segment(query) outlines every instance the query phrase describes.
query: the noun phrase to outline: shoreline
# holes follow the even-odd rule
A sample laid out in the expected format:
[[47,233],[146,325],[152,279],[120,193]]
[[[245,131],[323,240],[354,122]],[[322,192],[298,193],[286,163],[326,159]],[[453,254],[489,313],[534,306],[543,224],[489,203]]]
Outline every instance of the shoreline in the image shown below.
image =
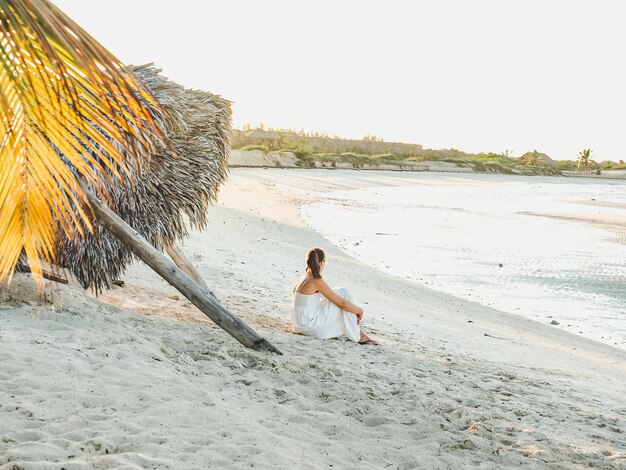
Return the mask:
[[[250,213],[265,219],[307,229],[312,232],[305,235],[323,246],[341,261],[337,267],[335,262],[329,275],[334,279],[352,279],[351,288],[356,291],[357,298],[370,297],[369,304],[383,311],[388,298],[367,288],[369,282],[358,282],[371,276],[376,278],[376,283],[394,284],[392,292],[401,292],[400,301],[392,301],[392,305],[402,305],[407,294],[428,299],[439,307],[448,304],[448,314],[453,314],[459,334],[465,334],[467,329],[461,309],[466,308],[466,314],[474,315],[492,330],[484,332],[495,336],[503,328],[514,337],[522,331],[539,346],[540,340],[553,340],[556,344],[549,346],[556,350],[562,348],[559,343],[576,345],[579,341],[609,356],[615,354],[626,360],[626,351],[558,329],[516,314],[501,312],[474,302],[460,299],[383,272],[367,265],[346,254],[342,249],[330,243],[303,220],[298,205],[316,201],[315,191],[327,192],[381,186],[395,186],[413,183],[407,180],[413,178],[414,174],[381,172],[377,174],[373,171],[358,177],[353,176],[352,171],[336,170],[337,177],[327,177],[323,171],[318,179],[309,169],[300,170],[296,178],[293,169],[283,176],[280,170],[242,169],[237,171],[242,178],[238,182],[241,188],[224,188],[234,190],[225,200],[218,203],[219,208]],[[449,339],[446,344],[455,346],[455,352],[463,354],[474,354],[483,359],[502,359],[496,354],[488,353],[484,350],[469,352],[464,342]],[[299,258],[303,257],[310,244],[300,243],[302,254],[297,251],[284,259],[284,265],[293,266],[294,273],[299,271]],[[266,195],[258,199],[250,194],[255,186],[271,189],[274,207],[267,207]],[[423,311],[431,305],[418,306],[414,298],[409,306],[414,306],[426,318],[437,320],[434,316]],[[416,322],[404,318],[393,318],[403,326],[416,327]],[[452,173],[440,177],[453,181],[460,178]],[[287,292],[283,297],[285,306],[289,306],[290,300]],[[531,333],[540,332],[545,338],[533,338]],[[450,317],[444,323],[436,326],[443,328],[452,326],[447,323]],[[286,199],[293,207],[282,207]],[[254,181],[255,185],[248,189],[244,186]],[[479,340],[480,336],[470,335],[472,339]],[[498,318],[492,318],[492,312],[497,312]],[[297,188],[297,182],[301,182],[302,188]],[[253,197],[241,199],[244,194]],[[279,211],[271,210],[275,207],[280,207]],[[353,267],[358,273],[352,272]]]
[[525,173],[518,170],[510,172],[499,171],[495,168],[491,171],[480,171],[468,166],[460,166],[455,163],[444,161],[397,162],[397,164],[383,163],[363,164],[359,166],[344,162],[315,162],[313,167],[303,165],[301,161],[291,152],[281,152],[277,151],[265,152],[258,150],[243,151],[234,149],[229,156],[229,165],[230,169],[239,168],[290,169],[313,169],[374,171],[413,172],[434,172],[497,175],[524,176],[534,176],[600,179],[613,180],[626,180],[626,170],[606,170],[600,175],[588,173],[578,173],[571,171],[564,171],[556,174],[549,171],[552,167],[547,167],[543,170],[536,170]]
[[[286,354],[280,357],[246,350],[189,305],[185,299],[142,263],[134,264],[124,278],[125,284],[94,300],[72,286],[61,287],[63,306],[51,311],[34,303],[25,276],[16,277],[12,302],[3,302],[0,318],[0,357],[6,365],[0,376],[0,470],[20,461],[23,468],[87,468],[120,465],[161,468],[223,466],[243,469],[260,460],[269,468],[359,468],[463,468],[477,464],[484,468],[618,468],[626,462],[626,404],[622,401],[626,380],[626,352],[542,324],[443,294],[376,270],[345,254],[305,224],[297,206],[314,200],[319,192],[404,184],[415,175],[393,172],[323,172],[307,169],[273,170],[233,169],[216,205],[210,211],[207,231],[193,231],[183,249],[221,301]],[[363,347],[341,340],[316,340],[289,333],[288,317],[291,286],[301,272],[306,249],[316,245],[325,249],[329,258],[328,280],[332,287],[347,286],[366,310],[365,330],[383,343],[379,348]]]
[[[313,228],[350,255],[380,270],[441,292],[543,323],[547,323],[594,340],[626,350],[626,317],[623,313],[626,303],[620,289],[624,264],[620,261],[626,250],[626,220],[623,210],[626,205],[618,202],[626,190],[625,184],[604,185],[580,181],[555,185],[555,179],[537,181],[526,177],[519,183],[499,175],[476,175],[452,180],[434,175],[423,174],[410,179],[413,183],[407,189],[378,187],[320,195],[316,204],[301,207],[302,212]],[[472,194],[482,198],[511,201],[497,206],[492,227],[488,226],[492,213],[474,200]],[[471,238],[471,225],[488,230],[479,240]],[[519,204],[537,188],[545,188],[545,195]],[[562,199],[554,194],[586,196],[588,200]],[[534,224],[540,218],[555,220],[551,226],[542,223],[540,231]],[[566,234],[569,230],[568,240],[549,239],[552,233]],[[462,212],[465,226],[454,217],[458,211]],[[524,240],[516,236],[518,230],[527,231]],[[594,226],[593,235],[589,235],[583,226]],[[394,239],[375,235],[400,235]],[[499,269],[496,260],[504,263],[505,269]],[[500,220],[504,217],[510,222],[506,226]],[[599,305],[601,294],[607,303]],[[593,284],[601,275],[604,282]],[[569,294],[559,291],[564,286]],[[579,238],[575,245],[570,240]],[[549,202],[555,196],[555,205]]]
[[[272,284],[271,295],[280,308],[276,313],[283,321],[287,322],[291,285],[300,272],[301,259],[309,246],[320,245],[336,260],[328,274],[333,286],[348,283],[358,299],[368,298],[369,306],[383,312],[391,306],[403,311],[414,307],[424,319],[433,321],[433,326],[421,325],[411,316],[391,317],[401,329],[427,329],[439,332],[448,328],[455,333],[445,340],[446,347],[459,354],[475,354],[477,359],[502,360],[499,352],[482,349],[468,351],[467,340],[484,342],[489,336],[468,333],[465,317],[469,315],[484,323],[486,335],[494,335],[506,331],[513,338],[521,334],[535,345],[523,352],[510,351],[509,364],[516,365],[528,362],[529,357],[536,357],[538,363],[550,364],[551,360],[529,350],[535,347],[546,348],[563,353],[567,358],[576,347],[587,347],[599,354],[598,358],[615,356],[626,360],[626,351],[512,313],[502,312],[478,303],[455,297],[378,270],[355,259],[327,240],[307,224],[300,213],[299,205],[315,202],[317,191],[325,192],[381,186],[395,186],[408,184],[415,174],[382,172],[377,174],[373,171],[357,177],[349,170],[335,170],[338,175],[329,177],[327,173],[308,169],[292,169],[285,174],[279,169],[240,169],[230,173],[236,177],[223,189],[223,196],[213,211],[223,219],[222,226],[232,222],[232,215],[236,214],[240,225],[246,230],[260,222],[263,229],[273,228],[272,233],[280,239],[273,241],[263,235],[256,237],[242,235],[235,245],[250,243],[255,249],[229,251],[223,248],[206,262],[232,273],[228,260],[220,260],[218,254],[224,251],[231,260],[241,254],[244,271],[238,274],[242,277],[241,287],[253,281],[256,269],[246,267],[245,255],[255,258],[263,253],[273,253],[274,246],[284,250],[269,267],[287,267],[285,272],[293,272],[293,277],[275,274],[270,281],[279,281],[278,285]],[[369,285],[383,285],[398,295],[398,299],[388,299],[388,295],[369,289]],[[229,228],[211,237],[214,242],[224,242],[234,235]],[[436,310],[445,309],[450,316],[443,322],[431,312],[426,311],[432,307]],[[463,181],[456,174],[440,175],[450,181]],[[195,257],[201,256],[192,241],[188,247]],[[371,319],[378,323],[385,315]],[[424,333],[416,335],[429,342]],[[626,361],[622,365],[622,372],[626,372]],[[620,378],[626,383],[626,374]],[[510,175],[493,175],[508,178]],[[424,299],[421,306],[418,297]]]

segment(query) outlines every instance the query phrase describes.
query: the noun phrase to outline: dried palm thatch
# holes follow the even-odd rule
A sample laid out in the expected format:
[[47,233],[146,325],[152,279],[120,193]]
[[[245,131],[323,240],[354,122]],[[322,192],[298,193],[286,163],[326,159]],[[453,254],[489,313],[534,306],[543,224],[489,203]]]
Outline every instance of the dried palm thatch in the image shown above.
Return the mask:
[[[122,183],[107,188],[110,195],[108,203],[115,212],[159,250],[187,236],[189,227],[206,228],[208,206],[215,201],[220,187],[226,179],[228,147],[231,129],[231,118],[230,102],[212,93],[188,89],[163,77],[152,64],[128,68],[142,82],[161,107],[160,114],[147,100],[144,107],[152,113],[166,141],[154,142],[155,152],[149,164],[137,174],[126,177]],[[57,264],[71,270],[83,287],[93,289],[97,294],[104,288],[110,288],[113,280],[118,278],[133,260],[133,255],[129,248],[101,226],[95,226],[92,234],[86,229],[81,236],[71,238],[63,235],[59,240]]]

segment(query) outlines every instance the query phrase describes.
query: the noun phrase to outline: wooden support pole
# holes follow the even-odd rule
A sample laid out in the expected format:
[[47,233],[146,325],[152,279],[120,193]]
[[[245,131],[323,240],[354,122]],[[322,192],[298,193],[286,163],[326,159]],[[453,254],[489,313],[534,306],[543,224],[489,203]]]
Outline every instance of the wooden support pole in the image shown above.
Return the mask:
[[207,284],[179,246],[173,244],[165,246],[165,250],[176,265],[188,275],[199,285],[208,291],[213,295],[213,293],[209,291]]
[[245,346],[255,350],[265,350],[279,354],[283,354],[268,341],[259,335],[245,323],[233,314],[220,303],[205,289],[194,282],[192,278],[180,269],[149,243],[136,231],[110,209],[103,204],[89,191],[85,191],[89,203],[97,221],[103,225],[116,237],[132,250],[134,254],[147,264],[219,326]]

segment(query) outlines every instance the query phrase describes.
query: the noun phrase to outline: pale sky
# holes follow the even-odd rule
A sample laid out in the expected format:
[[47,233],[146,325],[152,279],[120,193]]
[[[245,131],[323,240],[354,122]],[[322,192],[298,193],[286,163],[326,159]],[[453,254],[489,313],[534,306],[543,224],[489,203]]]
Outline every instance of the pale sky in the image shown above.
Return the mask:
[[186,86],[212,91],[234,101],[234,123],[322,131],[356,139],[372,133],[387,140],[417,143],[433,148],[456,148],[471,152],[512,150],[515,156],[536,148],[556,159],[574,159],[582,148],[593,148],[596,161],[626,159],[626,73],[624,55],[626,46],[625,5],[620,1],[536,0],[325,1],[83,0],[52,0],[59,7],[126,63],[157,62],[166,76]]

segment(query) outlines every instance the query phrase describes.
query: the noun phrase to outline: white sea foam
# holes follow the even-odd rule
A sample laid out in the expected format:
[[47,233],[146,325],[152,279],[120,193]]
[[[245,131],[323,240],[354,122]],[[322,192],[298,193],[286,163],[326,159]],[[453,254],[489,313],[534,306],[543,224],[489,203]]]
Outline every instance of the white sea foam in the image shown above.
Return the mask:
[[[418,175],[409,186],[372,188],[331,193],[315,204],[301,207],[306,220],[327,238],[350,254],[379,269],[454,295],[543,322],[559,322],[554,326],[626,349],[626,246],[624,242],[626,230],[618,221],[626,215],[626,209],[580,203],[587,201],[624,203],[626,199],[626,182],[539,177],[507,177],[486,175],[448,178],[431,175]],[[597,225],[575,221],[571,217],[614,219],[612,224]]]

